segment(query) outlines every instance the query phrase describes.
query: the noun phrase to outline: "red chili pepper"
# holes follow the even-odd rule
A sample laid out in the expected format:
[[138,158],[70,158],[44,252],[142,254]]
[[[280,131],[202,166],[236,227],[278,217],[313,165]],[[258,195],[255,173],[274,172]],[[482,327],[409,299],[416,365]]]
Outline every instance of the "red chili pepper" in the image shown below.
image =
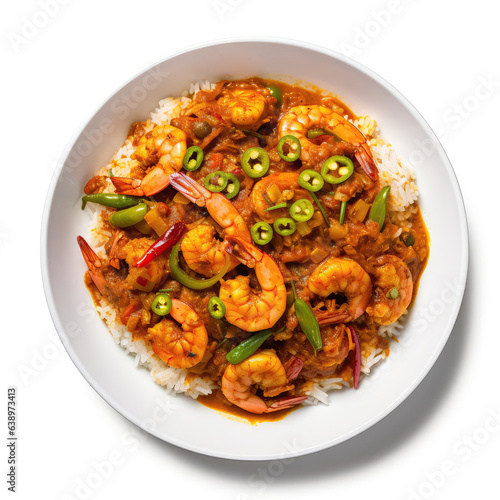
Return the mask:
[[138,268],[145,266],[162,253],[176,244],[185,229],[185,223],[182,221],[176,223],[169,229],[157,240],[152,245],[136,263],[135,266]]
[[355,343],[355,347],[353,355],[353,375],[354,387],[356,390],[359,382],[361,368],[361,353],[360,348],[359,341],[353,327],[350,325],[348,325]]
[[139,276],[136,281],[140,286],[145,287],[148,285],[149,281],[148,279],[142,276]]
[[133,312],[136,308],[136,305],[134,304],[129,304],[125,309],[120,318],[121,322],[125,325]]

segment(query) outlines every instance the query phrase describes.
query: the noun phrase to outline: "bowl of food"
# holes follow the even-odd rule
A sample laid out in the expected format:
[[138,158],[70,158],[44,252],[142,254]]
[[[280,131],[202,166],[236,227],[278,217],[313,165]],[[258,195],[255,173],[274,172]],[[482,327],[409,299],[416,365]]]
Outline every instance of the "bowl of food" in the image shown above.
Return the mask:
[[142,72],[113,94],[75,137],[51,183],[44,212],[42,235],[42,272],[49,309],[64,346],[86,380],[115,409],[138,426],[169,443],[204,454],[233,459],[261,460],[306,454],[340,443],[376,423],[406,398],[433,366],[453,327],[466,283],[468,246],[465,211],[454,172],[438,140],[420,115],[394,88],[371,71],[338,54],[303,43],[279,40],[236,40],[209,44],[179,53]]

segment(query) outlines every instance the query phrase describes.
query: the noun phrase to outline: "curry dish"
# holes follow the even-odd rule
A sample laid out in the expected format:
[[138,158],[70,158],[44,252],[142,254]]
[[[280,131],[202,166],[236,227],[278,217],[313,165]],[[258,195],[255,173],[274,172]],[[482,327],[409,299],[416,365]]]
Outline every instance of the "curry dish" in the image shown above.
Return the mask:
[[204,403],[227,412],[261,414],[287,410],[314,400],[319,391],[358,386],[362,373],[369,373],[369,362],[388,356],[391,327],[399,327],[414,297],[429,254],[429,238],[416,200],[418,193],[411,170],[380,137],[375,120],[358,116],[331,93],[257,78],[236,81],[220,81],[171,100],[162,101],[153,119],[132,123],[125,145],[111,162],[88,181],[84,189],[83,205],[93,216],[91,237],[77,239],[88,268],[84,279],[99,312],[119,342],[131,352],[148,362],[155,380],[175,391],[206,397]]

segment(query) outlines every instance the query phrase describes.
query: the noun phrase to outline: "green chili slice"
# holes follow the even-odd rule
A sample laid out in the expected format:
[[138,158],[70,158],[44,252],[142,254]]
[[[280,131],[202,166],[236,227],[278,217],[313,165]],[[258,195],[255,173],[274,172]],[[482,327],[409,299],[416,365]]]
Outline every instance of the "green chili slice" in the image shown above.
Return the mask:
[[106,206],[114,208],[125,208],[137,205],[141,201],[141,197],[112,193],[94,193],[82,197],[82,211],[86,206],[87,202],[92,202],[100,204]]
[[241,165],[244,171],[249,177],[253,178],[257,178],[261,177],[266,174],[269,168],[270,162],[268,153],[264,149],[257,147],[253,147],[246,150],[243,154],[241,160]]
[[123,210],[115,212],[109,218],[109,223],[117,227],[123,228],[131,226],[143,220],[148,210],[148,206],[144,202],[137,205]]
[[175,280],[193,290],[200,290],[208,288],[214,285],[225,275],[229,268],[230,264],[229,255],[226,255],[226,261],[224,266],[220,272],[211,278],[207,279],[197,279],[190,276],[183,270],[181,268],[179,264],[179,253],[180,243],[177,243],[172,249],[169,260],[170,266],[170,271],[172,276]]
[[263,221],[259,221],[251,227],[251,234],[252,240],[256,243],[260,245],[264,245],[270,242],[273,236],[273,230],[271,226],[267,223]]
[[298,138],[292,135],[286,135],[281,138],[278,144],[277,149],[279,156],[284,160],[288,162],[292,162],[296,160],[300,157],[301,150],[301,146],[300,142]]
[[387,202],[390,192],[390,186],[384,186],[381,190],[376,196],[370,210],[368,218],[378,223],[380,232],[382,229],[384,224],[386,212],[386,206]]
[[164,316],[168,314],[171,310],[172,306],[172,301],[170,295],[167,293],[158,293],[153,301],[152,306],[152,311],[160,316]]
[[226,173],[227,180],[227,184],[223,192],[224,195],[229,199],[233,199],[239,193],[240,187],[240,183],[238,179],[234,174],[230,173]]
[[220,319],[224,317],[226,310],[225,306],[223,302],[219,297],[213,296],[211,298],[208,303],[208,311],[211,316],[215,319]]
[[271,95],[277,99],[277,101],[274,105],[278,108],[281,107],[282,103],[282,91],[276,85],[270,84],[266,86],[270,90]]
[[227,361],[232,364],[237,364],[246,359],[250,356],[271,336],[273,332],[268,329],[256,333],[249,338],[240,343],[240,344],[227,353],[226,358]]
[[205,177],[204,181],[204,185],[209,191],[214,192],[219,192],[223,191],[226,187],[228,183],[228,177],[226,173],[221,171],[217,171],[209,174]]
[[198,169],[201,165],[204,158],[204,154],[202,149],[198,146],[193,146],[188,148],[184,156],[183,162],[183,166],[185,170],[190,171],[194,171]]
[[294,306],[299,325],[309,341],[314,350],[314,355],[316,356],[318,350],[322,349],[322,339],[319,324],[312,310],[306,302],[297,297],[295,287],[293,281],[291,281],[293,293],[295,299]]
[[328,228],[331,227],[331,226],[326,213],[323,207],[318,198],[314,192],[310,192],[310,193],[318,207],[319,208],[322,215]]
[[328,135],[332,136],[333,134],[321,128],[316,128],[308,131],[306,135],[308,139],[315,139],[320,136],[323,135]]
[[313,217],[314,213],[314,208],[312,204],[309,200],[305,199],[300,199],[293,203],[289,211],[291,217],[296,221],[301,222],[305,222],[309,220]]
[[288,203],[284,202],[265,209],[263,210],[266,211],[270,211],[283,208],[287,208],[287,204]]
[[298,180],[298,185],[310,192],[316,192],[320,190],[324,185],[324,180],[319,173],[311,169],[307,169],[300,173]]
[[287,236],[293,234],[296,230],[296,224],[294,220],[290,218],[278,218],[273,224],[274,229],[278,235],[283,236]]
[[324,162],[321,168],[321,174],[325,181],[331,184],[340,184],[350,178],[354,171],[354,165],[349,157],[336,155],[329,158]]
[[342,201],[340,211],[339,221],[340,225],[343,225],[345,218],[347,202],[346,201]]

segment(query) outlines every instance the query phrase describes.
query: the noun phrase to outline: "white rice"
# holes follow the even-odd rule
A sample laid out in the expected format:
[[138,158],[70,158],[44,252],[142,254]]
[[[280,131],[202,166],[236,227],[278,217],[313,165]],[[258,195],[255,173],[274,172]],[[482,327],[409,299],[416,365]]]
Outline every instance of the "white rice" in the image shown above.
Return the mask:
[[[376,121],[366,115],[350,121],[366,136],[379,171],[379,176],[382,186],[391,185],[391,191],[388,204],[388,212],[392,222],[400,227],[394,237],[400,236],[403,227],[412,227],[407,219],[418,210],[412,205],[417,201],[418,195],[414,170],[402,158],[397,155],[393,147],[378,137],[379,129]],[[166,389],[168,394],[184,393],[195,399],[200,395],[208,395],[219,386],[207,378],[188,376],[188,370],[170,367],[153,352],[150,343],[142,339],[133,340],[131,331],[117,321],[116,310],[103,298],[100,305],[96,307],[99,316],[106,324],[115,342],[134,358],[134,365],[146,367],[155,381]],[[157,125],[166,125],[179,116],[192,104],[194,96],[201,90],[212,90],[216,85],[207,81],[191,83],[189,90],[183,92],[180,97],[168,97],[161,100],[148,121],[150,129]],[[86,209],[89,219],[88,243],[102,259],[106,255],[104,245],[111,236],[110,232],[103,229],[100,217],[103,207],[90,203]],[[304,405],[329,404],[328,392],[351,386],[351,383],[340,378],[328,378],[312,381],[304,392],[308,397]],[[129,176],[135,160],[131,158],[136,148],[127,139],[122,146],[117,150],[110,163],[102,168],[96,175],[108,176],[111,169],[113,176],[125,177]],[[373,345],[361,345],[361,371],[363,375],[369,375],[372,368],[386,356],[385,351]],[[388,339],[399,336],[403,327],[405,314],[397,321],[390,325],[379,327],[378,336]],[[110,178],[104,192],[116,192]]]

